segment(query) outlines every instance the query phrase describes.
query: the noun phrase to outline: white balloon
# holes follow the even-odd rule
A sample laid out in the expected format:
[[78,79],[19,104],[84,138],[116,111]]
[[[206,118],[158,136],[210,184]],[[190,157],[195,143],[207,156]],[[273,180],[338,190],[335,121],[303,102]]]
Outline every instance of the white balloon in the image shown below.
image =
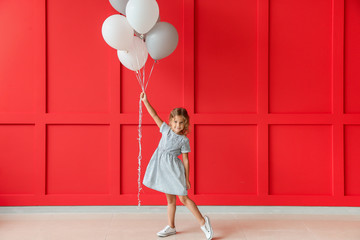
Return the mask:
[[158,19],[159,15],[159,8],[157,3],[156,0],[129,0],[129,1],[126,7],[126,15],[130,25],[131,25],[134,30],[141,34],[145,34],[146,33],[154,26]]
[[124,15],[125,15],[126,7],[128,0],[109,0],[109,1],[113,8]]
[[134,32],[130,25],[125,17],[119,14],[115,14],[107,18],[104,22],[102,26],[102,35],[107,44],[112,47],[118,50],[127,50],[132,46],[132,42],[134,34]]
[[133,44],[131,48],[127,51],[122,51],[118,50],[117,53],[119,59],[122,64],[127,68],[134,71],[140,70],[145,64],[147,60],[148,56],[148,52],[146,46],[146,44],[139,38],[135,36],[133,38]]
[[[135,35],[140,38],[143,38],[145,41],[146,43],[146,34],[141,34],[135,31],[134,30]],[[157,20],[157,21],[153,27],[151,28],[148,33],[152,30],[151,29],[153,29],[156,25],[156,23],[161,22],[160,21],[160,14]]]

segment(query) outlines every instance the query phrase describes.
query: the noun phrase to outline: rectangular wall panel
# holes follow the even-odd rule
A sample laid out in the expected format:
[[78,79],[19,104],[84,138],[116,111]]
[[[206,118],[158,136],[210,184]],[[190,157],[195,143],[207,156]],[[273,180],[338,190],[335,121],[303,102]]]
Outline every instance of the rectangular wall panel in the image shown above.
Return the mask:
[[273,195],[332,195],[332,130],[331,126],[323,125],[271,125],[269,129],[269,193]]
[[47,171],[46,194],[107,194],[109,190],[109,127],[105,125],[47,125],[47,162],[46,169]]
[[[0,125],[0,144],[1,148],[0,155],[0,195],[5,194],[34,194],[34,190],[36,189],[35,171],[34,146],[34,125]],[[1,196],[0,201],[1,203]]]
[[219,4],[206,0],[195,0],[195,41],[194,46],[195,50],[194,54],[195,60],[195,112],[200,113],[253,113],[257,112],[257,105],[256,61],[257,52],[256,45],[256,1],[236,1],[226,0]]
[[347,113],[360,113],[360,80],[360,70],[359,66],[360,62],[360,48],[359,44],[360,40],[360,2],[357,0],[345,0],[345,34],[344,38],[345,46],[344,52],[345,69],[345,111]]
[[66,1],[47,0],[47,112],[90,112],[103,113],[109,111],[110,94],[109,79],[112,75],[109,71],[109,66],[118,60],[116,56],[116,50],[109,47],[105,42],[101,34],[102,23],[108,16],[109,10],[111,7],[107,1],[96,0],[93,4],[85,4],[80,1],[64,0]]
[[38,29],[32,26],[38,24],[32,14],[32,10],[35,6],[33,1],[22,0],[20,1],[1,1],[0,8],[0,30],[1,34],[0,49],[0,112],[34,112],[36,79],[34,59],[37,52],[35,51],[40,43],[36,41],[37,35],[42,34],[36,31]]
[[254,125],[196,125],[195,130],[195,145],[196,149],[195,162],[195,194],[257,194],[257,127]]
[[269,39],[269,109],[271,113],[327,113],[331,112],[331,24],[331,1],[326,0],[316,1],[308,0],[302,1],[270,0]]
[[360,196],[360,176],[359,172],[360,166],[360,125],[346,125],[345,128],[345,142],[344,140],[345,148],[345,195],[350,196]]

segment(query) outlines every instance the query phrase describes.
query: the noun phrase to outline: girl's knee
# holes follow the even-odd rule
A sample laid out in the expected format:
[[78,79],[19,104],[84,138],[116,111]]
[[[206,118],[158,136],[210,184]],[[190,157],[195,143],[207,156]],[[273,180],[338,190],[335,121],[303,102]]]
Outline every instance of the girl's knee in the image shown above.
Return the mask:
[[190,201],[192,200],[187,197],[189,196],[179,196],[179,198],[183,205],[187,205],[189,202]]
[[167,200],[168,205],[172,205],[176,204],[176,196],[174,195],[166,194]]
[[176,205],[176,199],[167,199],[168,206],[169,205]]

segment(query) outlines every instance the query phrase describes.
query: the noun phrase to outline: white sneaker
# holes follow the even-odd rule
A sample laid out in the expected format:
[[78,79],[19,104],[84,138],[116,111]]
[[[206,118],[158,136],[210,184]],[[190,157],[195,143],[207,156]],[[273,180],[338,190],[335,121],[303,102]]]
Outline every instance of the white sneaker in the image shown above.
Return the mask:
[[201,226],[202,231],[204,232],[207,239],[207,240],[211,240],[213,236],[213,230],[210,223],[210,219],[206,216],[204,216],[205,221],[205,225]]
[[157,233],[158,236],[161,237],[165,237],[176,234],[176,230],[175,228],[171,228],[168,224],[164,229]]

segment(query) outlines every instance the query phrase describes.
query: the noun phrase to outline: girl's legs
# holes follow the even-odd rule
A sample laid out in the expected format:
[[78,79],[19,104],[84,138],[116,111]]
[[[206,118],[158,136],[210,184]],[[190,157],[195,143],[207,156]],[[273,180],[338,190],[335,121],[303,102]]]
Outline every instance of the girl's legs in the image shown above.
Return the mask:
[[176,195],[174,195],[166,194],[168,205],[167,211],[168,213],[168,224],[171,228],[175,228],[175,221],[176,203]]
[[196,218],[201,226],[203,226],[205,224],[205,220],[201,213],[200,212],[196,204],[187,196],[179,196],[180,201],[189,209]]

